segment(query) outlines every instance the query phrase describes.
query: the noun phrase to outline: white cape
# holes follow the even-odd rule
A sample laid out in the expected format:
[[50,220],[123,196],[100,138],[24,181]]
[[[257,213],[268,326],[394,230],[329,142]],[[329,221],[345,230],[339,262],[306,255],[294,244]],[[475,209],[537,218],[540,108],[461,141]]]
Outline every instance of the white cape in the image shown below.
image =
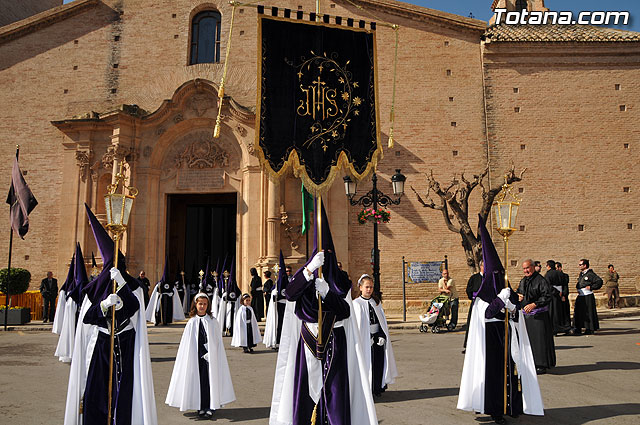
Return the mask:
[[[293,411],[295,368],[302,321],[294,314],[295,302],[287,301],[277,360],[269,422],[270,425],[293,425]],[[348,347],[347,354],[350,396],[351,425],[374,425],[378,424],[376,412],[363,353],[363,345],[357,332],[352,301],[350,293],[344,299],[350,304],[351,316],[343,322]],[[309,382],[310,387],[318,387],[315,382]],[[307,364],[309,368],[316,369],[314,365]],[[319,375],[321,388],[323,376]],[[310,372],[310,381],[312,377]]]
[[220,306],[220,300],[221,300],[218,294],[217,287],[214,291],[211,302],[211,312],[214,318],[218,319],[218,314]]
[[[469,329],[468,338],[459,393],[457,408],[463,410],[484,413],[485,375],[485,358],[486,354],[485,345],[485,312],[489,304],[477,297],[473,306]],[[522,311],[519,309],[519,320],[517,324],[510,320],[511,342],[512,348],[511,353],[521,379],[523,404],[523,410],[525,414],[544,416],[544,408],[539,386],[530,344]]]
[[52,332],[56,334],[60,335],[62,328],[65,314],[66,300],[67,297],[64,289],[59,291],[57,302],[54,318],[52,325]]
[[278,314],[277,301],[274,300],[275,295],[272,295],[269,300],[269,305],[267,313],[264,336],[263,342],[267,348],[277,348],[277,334]]
[[235,315],[234,321],[233,338],[232,336],[231,346],[236,347],[246,347],[247,345],[246,309],[251,309],[251,321],[253,337],[253,344],[259,344],[262,340],[253,309],[249,306],[242,305],[237,311]]
[[[144,303],[143,289],[140,287],[133,292],[137,298],[141,307],[131,319],[131,323],[135,330],[135,344],[133,398],[132,403],[132,425],[154,425],[158,424],[155,401],[146,323],[142,312]],[[84,395],[87,376],[99,330],[97,326],[83,323],[84,316],[91,305],[89,299],[85,295],[77,322],[73,356],[70,371],[64,421],[64,425],[83,425],[83,417],[79,410],[80,403]]]
[[71,362],[74,348],[76,325],[76,316],[77,306],[74,300],[70,296],[66,301],[64,308],[63,306],[64,315],[60,329],[58,342],[55,353],[61,362]]
[[[380,303],[373,307],[380,322],[380,325],[387,338],[385,345],[385,359],[381,385],[382,389],[386,385],[393,384],[398,374],[387,322],[381,303]],[[353,302],[355,317],[357,323],[361,341],[363,341],[363,348],[367,346],[366,342],[370,341],[369,310],[369,302],[361,297],[357,297]],[[363,353],[369,372],[369,381],[371,384],[372,378],[371,355],[371,349],[363,349]]]
[[[158,290],[159,282],[153,289],[145,314],[146,316],[146,321],[156,324],[156,312],[161,308],[161,294]],[[185,318],[182,304],[176,287],[174,285],[172,299],[173,309],[172,316],[173,314],[172,321],[184,320]]]
[[232,301],[225,301],[224,298],[226,295],[226,291],[220,299],[218,310],[218,316],[216,317],[219,323],[220,329],[223,334],[225,330],[231,331],[231,322],[232,306],[235,306],[234,311],[236,313],[241,305],[239,299]]
[[178,350],[174,367],[165,403],[181,410],[200,410],[200,394],[197,339],[199,331],[199,322],[203,320],[207,336],[207,347],[209,355],[209,366],[208,370],[210,393],[210,409],[217,409],[236,400],[222,339],[216,319],[208,316],[202,318],[194,317],[190,319],[185,327]]

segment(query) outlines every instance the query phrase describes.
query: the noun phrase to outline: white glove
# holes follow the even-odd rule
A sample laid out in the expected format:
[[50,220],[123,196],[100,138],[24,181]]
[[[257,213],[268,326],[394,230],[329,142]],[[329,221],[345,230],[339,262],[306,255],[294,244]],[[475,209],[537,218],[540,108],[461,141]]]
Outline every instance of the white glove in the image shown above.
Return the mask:
[[325,252],[321,251],[315,255],[311,261],[306,267],[308,271],[312,273],[319,268],[324,264],[324,253]]
[[383,346],[385,343],[385,339],[381,337],[379,337],[377,343],[378,346]]
[[315,286],[316,290],[320,295],[323,298],[325,298],[329,291],[329,286],[327,282],[322,278],[317,278],[315,281]]
[[506,308],[511,312],[515,311],[516,307],[516,306],[507,299],[507,301],[505,303],[505,308]]
[[113,267],[110,270],[111,279],[116,281],[118,285],[118,290],[123,286],[127,283],[126,282],[121,273],[117,268]]
[[119,310],[123,305],[121,298],[116,294],[110,294],[105,300],[101,301],[100,306],[104,314],[111,306],[116,306],[116,310]]
[[508,301],[510,297],[511,293],[511,289],[509,287],[505,287],[507,288],[504,288],[499,292],[497,296],[506,304]]
[[206,361],[209,362],[209,353],[208,352],[206,353],[201,357]]

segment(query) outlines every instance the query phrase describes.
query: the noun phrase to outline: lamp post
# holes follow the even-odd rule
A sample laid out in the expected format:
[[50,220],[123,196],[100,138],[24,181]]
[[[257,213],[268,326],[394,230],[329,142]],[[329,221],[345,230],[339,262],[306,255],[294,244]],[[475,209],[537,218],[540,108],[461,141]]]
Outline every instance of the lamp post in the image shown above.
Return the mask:
[[[113,238],[115,243],[114,250],[114,267],[118,268],[118,261],[120,241],[127,229],[130,215],[134,200],[139,191],[134,187],[126,186],[125,182],[126,178],[123,173],[123,162],[121,162],[119,172],[115,174],[114,183],[107,186],[107,193],[104,197],[105,201],[107,222],[106,227],[113,234]],[[110,352],[108,394],[108,425],[112,422],[112,414],[111,410],[113,383],[113,361],[114,341],[115,319],[115,306],[111,306],[111,313]],[[117,288],[117,284],[114,279],[112,282],[112,293],[116,293]],[[121,188],[121,193],[117,193],[119,185]]]
[[[377,185],[377,176],[375,172],[372,175],[372,189],[358,199],[354,199],[357,190],[355,182],[348,175],[343,178],[344,182],[346,195],[349,201],[352,206],[361,205],[365,208],[371,207],[376,211],[379,206],[386,207],[391,204],[398,205],[404,192],[404,185],[406,178],[400,171],[400,169],[396,169],[396,173],[391,178],[393,190],[396,200],[378,190]],[[373,269],[374,291],[376,295],[381,296],[380,285],[380,265],[378,245],[378,224],[375,220],[373,223],[374,230],[373,239]]]
[[[496,229],[503,238],[504,244],[504,251],[505,287],[508,287],[508,239],[516,229],[515,226],[517,215],[520,204],[520,200],[511,190],[511,186],[508,182],[508,176],[505,175],[505,181],[492,206],[493,208],[496,221]],[[504,414],[507,414],[507,364],[509,358],[508,353],[508,328],[509,330],[508,319],[509,315],[505,313],[505,351],[504,356],[505,360],[504,369]]]

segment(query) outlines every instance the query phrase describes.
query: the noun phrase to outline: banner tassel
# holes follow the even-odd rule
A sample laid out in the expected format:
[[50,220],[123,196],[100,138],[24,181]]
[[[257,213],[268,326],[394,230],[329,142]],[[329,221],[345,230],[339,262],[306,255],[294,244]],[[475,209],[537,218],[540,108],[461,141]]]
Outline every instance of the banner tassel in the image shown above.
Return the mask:
[[233,7],[232,11],[228,42],[226,49],[224,66],[223,73],[218,92],[219,101],[218,102],[218,112],[214,129],[213,134],[213,138],[219,138],[220,134],[220,130],[222,117],[222,109],[224,97],[224,88],[227,72],[229,59],[229,55],[231,47],[232,33],[234,22],[235,13],[236,9],[239,4],[238,2],[230,2]]

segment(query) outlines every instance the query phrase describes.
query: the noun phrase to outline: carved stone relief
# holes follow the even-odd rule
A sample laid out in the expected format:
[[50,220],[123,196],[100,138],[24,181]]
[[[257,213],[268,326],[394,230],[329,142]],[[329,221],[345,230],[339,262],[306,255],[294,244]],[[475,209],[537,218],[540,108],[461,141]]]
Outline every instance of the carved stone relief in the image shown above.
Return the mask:
[[281,224],[284,228],[285,234],[289,239],[291,248],[298,249],[298,241],[301,235],[302,225],[302,218],[290,218],[289,213],[284,210],[284,205],[281,205],[280,210],[281,208],[280,215]]
[[85,150],[76,150],[76,158],[77,164],[80,170],[80,176],[83,182],[86,181],[89,169],[89,165],[92,157],[93,156],[93,152],[89,150],[83,151]]
[[198,117],[202,117],[208,109],[214,108],[216,106],[216,102],[211,96],[204,94],[199,94],[192,97],[189,102],[191,107],[195,112]]
[[175,157],[174,162],[175,168],[183,168],[181,167],[202,169],[205,168],[223,168],[229,166],[229,154],[215,143],[214,143],[211,135],[207,133],[199,133],[190,144],[177,155]]

